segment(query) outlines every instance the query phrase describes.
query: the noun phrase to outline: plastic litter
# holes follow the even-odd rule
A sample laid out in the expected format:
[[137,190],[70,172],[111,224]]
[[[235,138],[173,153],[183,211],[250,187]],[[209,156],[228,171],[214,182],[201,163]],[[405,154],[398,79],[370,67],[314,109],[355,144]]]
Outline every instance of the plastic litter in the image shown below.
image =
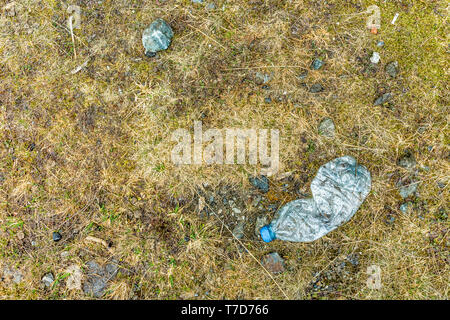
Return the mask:
[[369,171],[363,166],[358,164],[350,155],[335,159],[320,167],[316,176],[313,180],[311,186],[313,198],[295,200],[288,203],[280,209],[275,219],[269,224],[260,229],[260,234],[264,242],[270,242],[276,239],[295,242],[307,242],[314,241],[332,231],[349,220],[354,215],[369,193],[371,186],[371,177]]

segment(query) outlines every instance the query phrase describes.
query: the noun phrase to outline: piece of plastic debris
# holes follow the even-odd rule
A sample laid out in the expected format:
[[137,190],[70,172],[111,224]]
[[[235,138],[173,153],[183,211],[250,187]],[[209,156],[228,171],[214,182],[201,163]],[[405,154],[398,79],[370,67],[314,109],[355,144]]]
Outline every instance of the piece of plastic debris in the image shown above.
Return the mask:
[[369,171],[363,166],[358,164],[352,156],[346,156],[336,159],[320,167],[318,172],[311,185],[313,198],[295,200],[288,203],[279,210],[276,219],[259,230],[263,241],[269,242],[275,239],[297,242],[308,242],[316,240],[330,232],[349,220],[354,215],[369,193],[371,186],[371,179]]
[[154,56],[156,52],[168,49],[174,34],[169,24],[164,20],[159,18],[154,21],[149,27],[144,30],[142,38],[142,42],[145,49],[145,54],[148,56]]
[[377,64],[380,60],[380,58],[381,58],[379,53],[377,52],[373,52],[372,57],[371,56],[370,60],[373,64]]
[[88,63],[90,60],[90,58],[88,58],[85,62],[71,71],[71,74],[75,74],[77,73],[85,67],[86,67]]
[[372,33],[377,34],[379,29],[381,28],[381,16],[379,7],[376,5],[373,5],[369,6],[366,12],[369,13],[374,13],[368,17],[366,21],[366,26]]
[[391,23],[393,25],[394,25],[399,16],[399,13],[396,13]]
[[385,42],[381,40],[377,42],[377,46],[379,47],[383,47],[385,44]]

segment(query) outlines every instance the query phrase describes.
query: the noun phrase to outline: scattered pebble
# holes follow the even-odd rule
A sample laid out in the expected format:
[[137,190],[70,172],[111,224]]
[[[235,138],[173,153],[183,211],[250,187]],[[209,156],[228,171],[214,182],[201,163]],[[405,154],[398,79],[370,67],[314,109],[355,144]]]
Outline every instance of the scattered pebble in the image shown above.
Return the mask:
[[244,231],[245,223],[243,220],[240,220],[233,230],[232,232],[235,238],[236,237],[238,239],[242,239],[244,235]]
[[315,58],[312,63],[311,65],[311,69],[315,70],[319,70],[324,64],[324,63],[321,59],[317,58]]
[[3,275],[0,279],[0,280],[3,278],[10,281],[15,282],[13,283],[17,284],[21,283],[24,277],[20,270],[11,269],[7,267],[4,267],[3,270]]
[[259,85],[267,83],[271,80],[273,76],[265,73],[257,72],[255,74],[255,82]]
[[310,91],[311,93],[315,93],[322,92],[324,89],[322,85],[318,83],[311,85],[309,92]]
[[266,255],[262,257],[261,263],[264,267],[266,269],[270,272],[274,274],[278,274],[284,272],[285,268],[284,259],[282,259],[280,255],[276,252],[273,252]]
[[81,286],[82,274],[81,269],[78,265],[74,264],[70,266],[65,270],[65,273],[69,274],[66,281],[66,286],[68,290],[81,290]]
[[260,229],[264,226],[268,224],[267,217],[265,216],[260,216],[256,218],[255,229],[255,235],[258,237],[260,237]]
[[55,280],[53,274],[51,273],[46,273],[41,280],[45,287],[50,288],[54,281]]
[[61,234],[58,232],[53,232],[52,237],[53,241],[56,242],[60,241],[62,238]]
[[320,123],[318,129],[319,134],[328,137],[334,137],[335,133],[335,126],[333,120],[330,118],[324,118]]
[[414,182],[405,186],[402,186],[399,188],[399,192],[402,198],[404,198],[404,199],[415,194],[417,190],[418,184],[418,182]]
[[379,53],[377,52],[373,52],[372,57],[371,56],[370,61],[374,64],[378,64],[380,60],[380,58],[381,58]]
[[407,212],[412,209],[413,205],[413,203],[411,202],[407,202],[402,204],[401,204],[399,208],[401,212],[405,213],[409,213]]
[[306,72],[303,72],[296,77],[300,80],[303,80],[307,78],[308,74],[308,71],[304,71]]
[[145,54],[148,56],[154,56],[155,53],[159,51],[166,50],[169,46],[174,35],[172,30],[169,24],[162,19],[157,19],[146,29],[144,31],[142,37],[142,42],[145,49]]
[[264,100],[266,104],[267,103],[268,104],[272,102],[270,101],[272,101],[270,97],[266,97]]
[[258,177],[251,177],[249,178],[249,182],[255,187],[257,188],[264,193],[267,193],[269,190],[269,182],[267,177],[265,176],[262,176]]
[[385,68],[386,73],[391,77],[394,78],[398,75],[398,61],[395,61],[388,63]]
[[101,297],[108,286],[109,281],[115,278],[119,268],[115,263],[108,263],[105,267],[101,267],[96,261],[92,260],[86,263],[87,271],[87,278],[83,286],[83,290],[86,294],[91,295],[98,298]]
[[402,167],[407,169],[411,169],[415,167],[416,165],[416,161],[414,155],[408,150],[406,150],[404,154],[401,156],[397,162],[398,165]]
[[382,95],[375,100],[374,103],[375,106],[382,105],[392,99],[392,94],[390,93],[386,93]]

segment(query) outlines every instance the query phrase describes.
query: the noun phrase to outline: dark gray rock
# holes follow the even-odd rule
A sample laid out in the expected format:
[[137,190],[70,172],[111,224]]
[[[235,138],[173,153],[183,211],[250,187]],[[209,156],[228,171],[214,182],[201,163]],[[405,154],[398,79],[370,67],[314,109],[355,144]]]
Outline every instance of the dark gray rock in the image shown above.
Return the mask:
[[145,49],[145,53],[148,57],[153,55],[159,51],[166,50],[169,46],[174,35],[172,30],[169,24],[162,19],[157,19],[146,29],[144,30],[142,38],[142,42]]
[[418,182],[414,182],[407,185],[399,187],[399,192],[402,198],[404,198],[404,199],[415,194],[417,190],[418,186]]
[[324,118],[320,123],[318,129],[319,134],[322,135],[329,137],[334,137],[335,133],[335,126],[333,120],[330,118]]
[[309,92],[310,91],[311,93],[315,93],[322,92],[324,89],[322,85],[318,83],[311,85]]
[[385,68],[386,73],[391,77],[394,78],[398,75],[398,65],[399,65],[397,61],[393,61],[393,62],[388,63]]
[[242,239],[244,235],[244,230],[245,224],[244,220],[240,220],[235,227],[232,232],[234,236],[238,239]]
[[382,95],[375,100],[374,103],[375,106],[382,105],[387,102],[391,100],[392,98],[392,94],[390,93],[386,93]]
[[118,272],[119,268],[116,263],[108,263],[103,267],[99,265],[96,261],[92,260],[86,263],[87,271],[87,275],[86,280],[83,286],[83,291],[87,294],[93,296],[97,298],[101,297],[108,286],[108,282],[114,279]]
[[258,177],[251,177],[249,178],[249,182],[255,187],[257,188],[264,193],[267,193],[269,190],[269,182],[267,177],[265,176],[262,176]]
[[53,241],[56,242],[60,241],[62,239],[62,235],[58,232],[53,232],[52,237]]
[[282,259],[280,255],[276,252],[273,252],[266,255],[262,257],[261,263],[264,267],[266,269],[270,272],[274,274],[278,274],[284,272],[285,270],[285,266],[284,259]]
[[324,64],[324,63],[321,59],[317,58],[315,58],[312,63],[311,65],[311,69],[315,70],[319,70]]

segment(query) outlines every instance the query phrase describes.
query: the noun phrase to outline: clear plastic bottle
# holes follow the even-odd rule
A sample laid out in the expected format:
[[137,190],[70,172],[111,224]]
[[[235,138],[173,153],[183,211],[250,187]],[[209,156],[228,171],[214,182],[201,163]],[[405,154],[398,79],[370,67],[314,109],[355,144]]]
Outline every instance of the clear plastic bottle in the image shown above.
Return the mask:
[[280,209],[275,219],[269,224],[259,229],[263,241],[269,242],[275,239],[297,242],[308,242],[313,241],[323,236],[349,220],[356,212],[370,191],[371,179],[369,171],[363,165],[358,165],[355,159],[349,155],[336,159],[320,167],[318,172],[311,185],[313,198],[295,200],[288,203]]

